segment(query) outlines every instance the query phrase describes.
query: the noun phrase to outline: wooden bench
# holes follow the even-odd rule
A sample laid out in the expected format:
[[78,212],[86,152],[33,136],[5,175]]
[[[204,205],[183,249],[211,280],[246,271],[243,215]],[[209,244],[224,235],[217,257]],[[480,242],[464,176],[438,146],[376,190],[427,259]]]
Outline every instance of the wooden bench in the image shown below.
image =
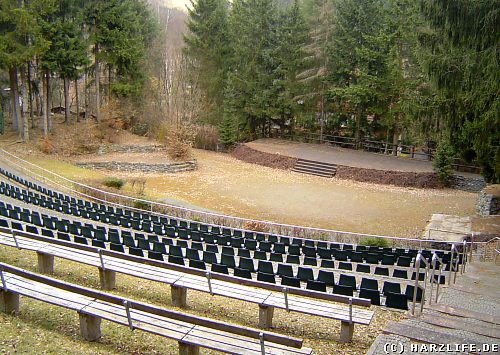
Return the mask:
[[[55,256],[69,260],[98,267],[102,289],[114,289],[116,272],[149,280],[165,283],[171,285],[172,305],[184,308],[187,304],[187,290],[191,289],[217,295],[259,304],[259,326],[263,328],[271,328],[274,308],[276,308],[333,319],[341,321],[340,342],[348,342],[352,340],[355,324],[369,325],[374,315],[373,311],[353,307],[353,305],[370,307],[370,300],[354,298],[301,289],[283,287],[221,274],[209,273],[200,270],[124,254],[22,232],[0,229],[0,244],[18,248],[36,251],[38,256],[38,266],[40,273],[53,273]],[[346,306],[327,301],[350,303]]]
[[3,312],[17,314],[19,310],[19,295],[28,297],[78,312],[80,321],[80,333],[83,338],[93,342],[101,337],[100,323],[102,319],[127,326],[132,330],[137,329],[169,338],[179,342],[179,354],[198,354],[199,347],[203,347],[233,354],[309,354],[313,351],[308,348],[303,348],[301,340],[274,333],[238,326],[159,308],[146,304],[133,301],[35,274],[0,262],[1,289],[0,294],[0,308]]

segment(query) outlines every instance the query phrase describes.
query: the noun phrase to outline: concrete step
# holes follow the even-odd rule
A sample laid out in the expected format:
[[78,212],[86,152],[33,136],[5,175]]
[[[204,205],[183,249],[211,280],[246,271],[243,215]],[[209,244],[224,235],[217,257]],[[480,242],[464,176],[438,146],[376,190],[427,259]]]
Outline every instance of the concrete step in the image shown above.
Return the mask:
[[293,171],[302,173],[307,174],[331,178],[336,175],[337,166],[334,164],[320,162],[302,159],[299,159],[296,164],[292,170]]

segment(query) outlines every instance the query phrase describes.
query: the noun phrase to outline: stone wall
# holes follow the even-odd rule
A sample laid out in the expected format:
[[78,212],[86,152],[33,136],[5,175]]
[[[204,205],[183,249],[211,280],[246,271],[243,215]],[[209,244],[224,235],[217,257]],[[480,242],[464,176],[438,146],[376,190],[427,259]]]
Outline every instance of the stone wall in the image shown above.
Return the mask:
[[486,183],[483,177],[473,177],[458,175],[453,175],[450,179],[450,187],[455,189],[467,191],[472,192],[478,192],[486,187]]
[[196,160],[186,162],[155,164],[139,163],[117,162],[116,161],[106,162],[92,162],[76,163],[77,166],[85,168],[110,170],[119,171],[130,171],[152,173],[174,173],[184,171],[196,170],[198,166]]
[[500,197],[490,194],[483,190],[479,195],[476,204],[476,213],[481,216],[500,215]]
[[144,153],[161,151],[166,148],[162,145],[155,144],[145,145],[137,145],[131,144],[127,145],[112,144],[108,145],[104,145],[99,148],[98,153],[100,155],[108,153],[112,153],[116,152],[121,153]]

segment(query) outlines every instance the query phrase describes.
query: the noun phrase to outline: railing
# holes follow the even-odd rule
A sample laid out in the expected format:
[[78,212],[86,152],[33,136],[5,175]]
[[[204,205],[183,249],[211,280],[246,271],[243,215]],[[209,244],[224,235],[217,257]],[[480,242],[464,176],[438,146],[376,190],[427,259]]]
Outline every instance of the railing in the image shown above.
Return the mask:
[[[436,284],[435,303],[438,302],[440,291],[440,284],[443,271],[443,268],[446,264],[434,251],[432,257],[431,262],[428,262],[419,251],[415,260],[415,281],[414,286],[411,312],[413,317],[415,315],[418,291],[420,283],[419,279],[421,264],[423,262],[425,266],[425,270],[422,291],[420,309],[420,313],[422,313],[426,301],[430,305],[432,304],[434,292],[434,284]],[[456,283],[456,278],[459,268],[462,275],[465,270],[466,264],[472,260],[467,257],[468,251],[468,244],[471,251],[473,242],[469,242],[464,241],[462,245],[462,250],[461,252],[457,249],[456,244],[452,244],[450,260],[450,266],[447,277],[448,279],[448,287],[451,283],[452,277],[453,274],[453,283]],[[426,300],[427,289],[430,285],[429,296]],[[462,256],[462,262],[460,262],[460,256]],[[436,279],[436,271],[439,272]]]
[[[420,249],[436,249],[436,245],[442,246],[443,250],[448,249],[455,241],[408,238],[359,233],[278,223],[270,221],[256,220],[191,209],[113,193],[99,189],[74,181],[22,159],[2,149],[3,159],[8,163],[23,171],[25,174],[45,183],[73,194],[87,199],[132,210],[143,211],[144,209],[134,208],[139,203],[149,207],[149,211],[154,214],[174,216],[182,220],[202,222],[207,224],[232,228],[238,228],[244,231],[249,230],[248,226],[256,225],[262,227],[262,232],[283,236],[299,237],[307,239],[322,240],[334,242],[360,244],[364,239],[371,238],[384,239],[388,241],[392,247]],[[37,169],[40,173],[32,170]],[[79,191],[78,188],[85,191]]]
[[396,144],[385,141],[380,141],[365,139],[356,140],[355,138],[335,135],[322,134],[318,133],[308,132],[306,133],[296,132],[293,134],[288,134],[282,135],[282,138],[297,141],[319,144],[329,144],[345,148],[358,149],[390,155],[394,154],[396,152],[402,155],[414,158],[421,156],[427,160],[432,160],[434,154],[434,150],[430,149],[426,152],[417,151],[415,146],[410,145]]
[[[310,143],[321,144],[325,143],[345,148],[356,149],[362,149],[366,151],[389,155],[397,155],[426,160],[433,160],[435,149],[428,148],[426,151],[417,151],[415,146],[411,145],[396,144],[385,141],[379,141],[366,139],[362,139],[357,142],[355,138],[349,137],[332,135],[309,132],[305,133],[295,132],[297,133],[282,135],[282,138]],[[451,166],[453,170],[458,171],[475,173],[480,174],[482,170],[477,164],[471,164],[464,162],[462,159],[454,157]]]

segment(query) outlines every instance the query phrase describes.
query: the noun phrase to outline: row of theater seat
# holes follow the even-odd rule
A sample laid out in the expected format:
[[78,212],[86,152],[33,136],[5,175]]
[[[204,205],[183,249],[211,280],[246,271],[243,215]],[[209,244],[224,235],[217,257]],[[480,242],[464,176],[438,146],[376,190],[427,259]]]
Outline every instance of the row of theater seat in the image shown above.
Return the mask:
[[[43,191],[47,194],[56,198],[69,209],[69,203],[73,204],[73,209],[84,207],[96,213],[100,211],[104,222],[119,225],[123,221],[123,226],[154,233],[160,235],[176,236],[209,243],[216,243],[221,245],[228,244],[248,243],[247,248],[252,248],[252,242],[246,242],[252,239],[260,243],[255,248],[261,250],[268,248],[273,244],[278,244],[277,249],[291,245],[303,246],[308,248],[299,251],[310,256],[315,252],[323,258],[328,258],[329,250],[333,250],[331,257],[345,261],[361,262],[360,260],[369,263],[383,262],[389,265],[396,263],[400,256],[412,258],[416,256],[417,250],[411,250],[357,246],[354,251],[353,245],[310,240],[304,239],[245,231],[218,226],[213,226],[197,222],[180,220],[174,218],[139,212],[135,212],[121,208],[115,208],[101,204],[93,203],[61,194],[19,178],[14,175],[0,169],[0,173],[6,175],[22,184],[38,191]],[[442,251],[436,251],[445,262],[449,262],[450,253]],[[432,256],[432,252],[423,250],[421,254],[429,260]],[[292,253],[297,253],[297,249],[292,247]],[[238,238],[245,237],[244,241]],[[26,193],[18,190],[18,193]],[[232,239],[228,237],[236,237]]]
[[[301,263],[299,256],[303,256],[303,265],[318,266],[318,256],[321,260],[319,266],[327,268],[334,268],[333,258],[335,261],[376,264],[393,265],[407,267],[411,265],[412,258],[404,255],[413,255],[413,252],[398,256],[386,254],[389,250],[378,250],[371,247],[364,251],[361,246],[356,246],[357,251],[344,247],[344,251],[333,247],[340,247],[334,243],[317,242],[318,247],[308,246],[310,240],[305,240],[305,244],[301,245],[302,239],[293,238],[290,245],[290,238],[282,237],[280,242],[274,242],[270,240],[258,240],[259,233],[256,239],[250,239],[223,235],[215,236],[211,234],[206,235],[202,238],[200,234],[190,233],[184,229],[179,229],[168,234],[173,238],[177,238],[210,244],[217,244],[223,247],[228,246],[253,252],[255,258],[264,259],[283,262],[283,255],[287,255],[287,262],[294,263]],[[52,229],[56,228],[62,232],[70,231],[71,233],[91,237],[90,226],[79,227],[68,221],[45,218],[41,221],[39,216],[34,214],[30,217],[28,212],[19,212],[20,216],[15,215],[18,211],[12,211],[14,219],[19,219]],[[101,240],[108,241],[105,229],[101,230],[97,229],[96,233]],[[375,274],[388,275],[383,267],[376,267]],[[341,263],[339,267],[345,269],[353,269],[348,263]],[[127,243],[127,238],[123,237],[122,243]],[[119,244],[118,240],[113,243]],[[272,239],[272,234],[268,237]],[[286,244],[281,242],[285,240]],[[137,245],[128,245],[134,247]]]

